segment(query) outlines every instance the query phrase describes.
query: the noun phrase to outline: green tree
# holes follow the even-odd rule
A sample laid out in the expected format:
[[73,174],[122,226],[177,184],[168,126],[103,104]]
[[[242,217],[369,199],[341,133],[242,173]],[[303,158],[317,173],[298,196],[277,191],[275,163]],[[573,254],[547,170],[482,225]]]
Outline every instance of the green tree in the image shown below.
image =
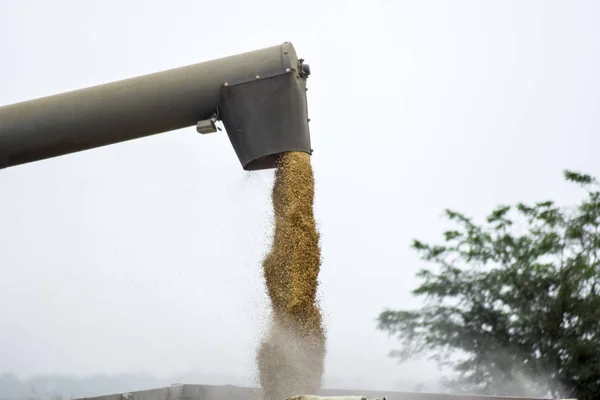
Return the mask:
[[443,244],[431,245],[415,240],[412,246],[432,268],[421,270],[417,275],[421,283],[412,293],[424,298],[423,306],[416,310],[385,310],[377,319],[379,329],[399,338],[402,346],[390,354],[401,362],[418,355],[427,354],[441,364],[451,367],[455,374],[448,382],[453,388],[471,392],[502,395],[551,394],[555,396],[575,397],[580,400],[600,399],[600,260],[600,187],[596,179],[588,175],[564,171],[565,180],[584,187],[587,194],[578,206],[570,208],[558,207],[551,200],[532,205],[500,206],[493,211],[482,226],[459,212],[447,210],[445,215],[457,228],[443,233]]

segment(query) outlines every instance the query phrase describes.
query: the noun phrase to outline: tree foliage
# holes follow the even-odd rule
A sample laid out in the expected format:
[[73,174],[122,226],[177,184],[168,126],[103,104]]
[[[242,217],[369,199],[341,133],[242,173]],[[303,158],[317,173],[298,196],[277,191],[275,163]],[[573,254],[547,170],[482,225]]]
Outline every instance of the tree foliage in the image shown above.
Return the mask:
[[378,328],[398,337],[402,346],[390,354],[402,361],[420,354],[428,354],[443,365],[451,366],[456,373],[450,384],[465,391],[503,395],[519,395],[544,393],[581,399],[600,399],[600,229],[600,186],[592,176],[565,170],[565,179],[584,188],[588,194],[577,207],[562,208],[549,201],[532,204],[502,205],[493,210],[482,226],[460,212],[446,210],[446,216],[457,228],[444,232],[442,244],[431,245],[415,240],[412,246],[432,268],[422,270],[417,274],[421,284],[412,293],[425,299],[424,305],[418,310],[386,310],[378,316]]

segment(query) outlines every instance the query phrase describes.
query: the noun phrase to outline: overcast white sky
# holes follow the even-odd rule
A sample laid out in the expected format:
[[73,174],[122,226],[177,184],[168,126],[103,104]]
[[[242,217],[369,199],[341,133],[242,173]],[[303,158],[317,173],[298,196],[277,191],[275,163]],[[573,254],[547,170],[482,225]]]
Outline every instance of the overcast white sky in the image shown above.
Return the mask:
[[[316,180],[316,212],[322,234],[323,260],[321,295],[329,333],[328,378],[343,377],[358,387],[389,388],[397,381],[431,381],[437,372],[424,363],[397,365],[385,355],[396,343],[375,329],[375,317],[385,307],[412,307],[419,304],[409,293],[417,283],[413,274],[423,265],[408,247],[412,238],[436,239],[445,225],[441,213],[448,206],[480,217],[498,203],[547,199],[572,203],[580,193],[561,181],[564,167],[599,175],[600,121],[600,2],[592,0],[305,1],[161,1],[1,0],[0,5],[0,106],[7,104],[199,62],[291,41],[313,69],[308,91]],[[242,170],[225,134],[201,136],[192,128],[0,171],[0,369],[26,376],[37,373],[93,374],[146,371],[164,377],[195,371],[223,374],[251,382],[254,352],[268,315],[259,264],[268,247],[271,212],[268,193],[273,172],[247,173]]]

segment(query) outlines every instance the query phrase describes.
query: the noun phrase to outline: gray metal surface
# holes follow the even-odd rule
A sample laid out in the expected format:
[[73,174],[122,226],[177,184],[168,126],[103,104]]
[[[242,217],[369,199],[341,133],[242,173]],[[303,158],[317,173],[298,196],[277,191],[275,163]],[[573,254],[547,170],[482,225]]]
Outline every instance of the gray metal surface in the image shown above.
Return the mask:
[[311,144],[309,131],[306,98],[306,78],[289,69],[289,73],[282,69],[281,74],[266,78],[261,77],[250,82],[234,85],[224,86],[221,91],[220,110],[222,119],[228,135],[240,162],[245,170],[253,170],[275,168],[280,153],[294,151],[311,153]]
[[209,119],[217,109],[220,91],[225,82],[241,82],[250,80],[257,76],[269,76],[289,68],[295,71],[299,66],[295,50],[290,43],[188,66],[38,99],[0,107],[0,168],[8,167],[134,139],[196,125],[198,121]]
[[[171,387],[158,389],[88,398],[90,400],[261,400],[261,389],[232,386],[183,385],[176,385]],[[344,390],[326,389],[317,394],[323,396],[352,396],[357,395],[381,398],[385,397],[389,400],[497,400],[508,399],[507,397],[455,395],[422,393],[388,392],[357,390]],[[510,397],[514,400],[548,400],[544,399]]]

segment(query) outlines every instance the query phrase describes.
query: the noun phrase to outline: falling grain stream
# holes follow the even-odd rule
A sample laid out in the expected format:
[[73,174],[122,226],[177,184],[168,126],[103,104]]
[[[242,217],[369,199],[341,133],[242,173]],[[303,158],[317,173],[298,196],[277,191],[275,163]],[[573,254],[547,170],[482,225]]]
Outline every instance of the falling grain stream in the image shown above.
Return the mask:
[[321,261],[319,237],[313,213],[314,177],[309,153],[291,152],[283,154],[276,169],[272,197],[275,219],[273,243],[269,253],[263,261],[263,270],[272,310],[272,317],[269,329],[257,352],[257,360],[260,383],[263,389],[265,400],[284,400],[291,396],[302,394],[315,394],[320,389],[324,366],[325,346],[325,333],[320,309],[317,300],[318,277]]

